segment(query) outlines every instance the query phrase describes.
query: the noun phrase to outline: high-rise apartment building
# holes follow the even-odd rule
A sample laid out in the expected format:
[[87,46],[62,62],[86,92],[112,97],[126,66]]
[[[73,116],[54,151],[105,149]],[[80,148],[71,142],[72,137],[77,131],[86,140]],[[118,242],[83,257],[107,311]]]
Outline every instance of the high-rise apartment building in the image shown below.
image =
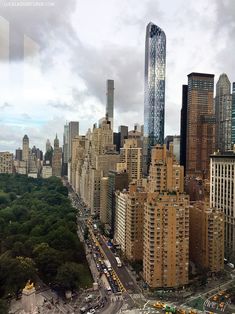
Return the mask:
[[115,204],[115,193],[117,190],[121,191],[124,189],[128,189],[128,176],[127,172],[126,172],[109,171],[108,178],[109,178],[108,183],[108,222],[110,229],[110,235],[113,235],[114,231],[115,219],[115,209],[116,205]]
[[125,189],[124,191],[116,191],[115,194],[115,218],[114,237],[114,241],[121,245],[120,246],[122,252],[125,252],[126,248],[126,219],[127,207],[128,193]]
[[231,152],[219,153],[218,152],[213,155],[211,155],[210,162],[210,207],[215,208],[219,210],[224,213],[225,225],[224,237],[225,251],[225,257],[235,262],[235,200],[234,202],[235,196],[234,188],[235,186],[235,153]]
[[180,136],[180,165],[184,166],[184,172],[186,168],[186,154],[187,134],[187,118],[188,98],[188,85],[183,85],[182,88],[182,100],[181,117]]
[[120,163],[124,164],[123,170],[124,168],[127,172],[129,177],[129,182],[134,181],[141,183],[140,182],[142,178],[142,147],[138,146],[138,140],[136,139],[127,139],[126,141],[125,139],[124,147],[120,149]]
[[0,152],[0,173],[13,173],[13,154],[9,152]]
[[103,224],[107,224],[108,222],[108,192],[109,186],[108,177],[102,177],[100,183],[100,220]]
[[106,98],[107,96],[106,103],[106,116],[111,123],[111,128],[113,131],[113,122],[114,104],[114,80],[107,80],[106,85]]
[[144,210],[144,229],[143,252],[143,272],[145,281],[151,288],[164,287],[176,287],[185,285],[188,281],[188,266],[189,232],[189,197],[184,193],[184,182],[183,167],[176,162],[173,153],[173,148],[170,144],[170,150],[166,150],[166,145],[156,145],[152,150],[152,154],[147,187],[147,199]]
[[72,141],[74,138],[74,137],[79,135],[79,122],[77,121],[70,121],[68,125],[68,131],[66,126],[65,131],[65,132],[69,132],[67,133],[68,134],[64,133],[65,136],[68,135],[68,162],[71,158],[72,152]]
[[[165,76],[166,54],[166,36],[163,30],[159,27],[151,22],[147,26],[146,31],[145,54],[145,88],[144,111],[144,165],[149,165],[151,157],[150,153],[151,147],[157,144],[164,144],[164,126],[165,104]],[[144,169],[145,175],[148,169]]]
[[190,176],[196,176],[209,178],[209,158],[215,149],[215,116],[213,112],[213,102],[214,80],[214,74],[194,73],[188,74],[188,93],[187,116],[187,132],[186,155],[186,174]]
[[137,183],[131,183],[129,186],[129,190],[128,195],[126,213],[126,237],[125,244],[126,242],[125,254],[126,258],[131,261],[143,261],[143,243],[144,221],[144,205],[146,201],[147,197],[147,193],[145,191],[143,187],[138,187]]
[[166,148],[166,144],[162,145],[157,145],[153,148],[151,153],[152,157],[151,158],[151,162],[149,174],[149,179],[148,188],[150,192],[171,191],[175,191],[184,192],[184,172],[183,167],[178,164],[175,159],[173,152],[173,147],[174,146],[170,145],[170,152]]
[[194,262],[196,266],[200,269],[209,269],[212,273],[218,272],[223,270],[224,266],[224,214],[220,210],[216,209],[209,208],[209,206],[203,202],[197,202],[190,206],[189,213],[189,220],[190,224],[189,233],[189,250],[190,260]]
[[167,287],[178,287],[183,286],[188,283],[189,248],[189,198],[186,194],[177,192],[161,192],[159,193],[148,193],[147,200],[145,204],[144,227],[143,265],[143,273],[144,279],[150,288]]
[[231,141],[233,146],[235,143],[235,82],[233,82],[232,89],[232,123],[231,130],[232,128],[231,133]]
[[220,76],[218,81],[216,85],[215,110],[216,122],[216,141],[215,145],[217,150],[224,152],[225,151],[231,150],[231,144],[232,110],[232,101],[231,88],[231,84],[226,74],[224,73],[220,75]]

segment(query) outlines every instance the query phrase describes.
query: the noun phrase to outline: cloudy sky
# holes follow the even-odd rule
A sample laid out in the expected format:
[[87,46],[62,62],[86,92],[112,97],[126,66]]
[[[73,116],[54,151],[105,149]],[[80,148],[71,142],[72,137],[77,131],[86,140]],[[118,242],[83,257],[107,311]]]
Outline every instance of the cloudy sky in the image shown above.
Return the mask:
[[80,133],[85,134],[88,128],[104,115],[106,98],[105,93],[106,79],[115,79],[115,128],[122,124],[132,127],[135,122],[143,124],[144,48],[146,26],[151,20],[165,31],[167,38],[166,99],[166,119],[165,134],[179,134],[182,83],[187,83],[187,74],[194,72],[214,73],[216,82],[220,73],[227,73],[231,81],[235,81],[235,0],[229,0],[174,0],[140,0],[31,0],[0,0],[0,151],[7,150],[11,151],[20,146],[24,134],[28,134],[31,146],[35,145],[44,150],[47,137],[52,141],[57,132],[62,143],[63,126],[66,121],[75,120],[80,121]]

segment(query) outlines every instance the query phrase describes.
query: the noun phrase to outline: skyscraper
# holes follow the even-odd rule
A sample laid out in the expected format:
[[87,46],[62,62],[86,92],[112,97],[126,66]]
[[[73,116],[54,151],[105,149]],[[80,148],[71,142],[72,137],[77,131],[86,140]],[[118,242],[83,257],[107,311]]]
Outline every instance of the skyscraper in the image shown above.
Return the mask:
[[52,160],[52,175],[60,177],[61,176],[62,164],[62,150],[59,146],[59,140],[56,133],[56,138],[54,140],[54,148]]
[[194,73],[188,74],[188,92],[187,115],[187,129],[186,152],[186,175],[192,176],[209,177],[209,156],[214,152],[215,146],[215,116],[213,112],[213,102],[214,80],[214,74]]
[[173,153],[173,148],[170,144],[170,151],[166,150],[166,145],[156,145],[152,150],[152,155],[149,173],[148,183],[147,198],[144,207],[143,248],[143,277],[150,288],[165,287],[174,287],[186,285],[188,281],[189,217],[189,198],[184,192],[184,184],[183,167],[176,163]]
[[182,99],[181,118],[180,137],[180,165],[184,166],[184,172],[186,168],[186,150],[187,132],[187,115],[188,97],[188,85],[183,85],[182,88]]
[[50,151],[52,147],[51,146],[50,140],[48,139],[47,138],[46,145],[46,152]]
[[232,105],[231,84],[226,74],[224,73],[220,75],[220,76],[218,81],[216,85],[215,110],[216,120],[216,142],[215,140],[216,150],[223,151],[221,152],[227,151],[231,149],[231,127],[232,113],[231,115]]
[[75,136],[79,135],[79,122],[77,121],[70,121],[68,127],[68,162],[71,158],[72,152],[72,140],[73,140]]
[[22,160],[27,161],[28,163],[29,157],[29,139],[27,135],[24,135],[23,140],[22,158]]
[[[166,36],[163,30],[151,22],[147,25],[146,32],[145,55],[145,89],[144,112],[144,166],[149,165],[150,161],[150,153],[151,147],[157,144],[164,144],[164,124],[165,102],[165,75],[166,53]],[[147,169],[145,166],[144,172],[147,173]]]
[[111,128],[113,131],[113,121],[114,103],[114,80],[107,80],[106,85],[106,94],[107,98],[106,103],[106,115],[111,123]]

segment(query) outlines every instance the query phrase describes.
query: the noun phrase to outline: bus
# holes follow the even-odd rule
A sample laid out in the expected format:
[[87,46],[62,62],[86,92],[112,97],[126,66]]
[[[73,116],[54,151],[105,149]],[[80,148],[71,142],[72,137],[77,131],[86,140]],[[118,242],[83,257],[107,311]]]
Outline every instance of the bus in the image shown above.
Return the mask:
[[104,262],[109,272],[110,270],[111,272],[112,268],[111,265],[109,261],[110,260],[104,260]]
[[115,257],[117,264],[118,267],[122,267],[122,263],[119,257]]

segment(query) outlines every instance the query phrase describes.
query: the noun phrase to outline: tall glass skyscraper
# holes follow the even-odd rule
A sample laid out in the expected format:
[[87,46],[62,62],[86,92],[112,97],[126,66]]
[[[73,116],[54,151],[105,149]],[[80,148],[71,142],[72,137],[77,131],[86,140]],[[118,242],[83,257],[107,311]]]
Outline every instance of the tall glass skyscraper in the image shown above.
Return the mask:
[[[164,144],[164,124],[165,102],[165,76],[166,54],[166,36],[164,32],[161,28],[151,22],[147,25],[146,32],[145,55],[145,89],[144,112],[144,165],[149,165],[151,147],[157,144]],[[146,174],[146,169],[143,170]]]

